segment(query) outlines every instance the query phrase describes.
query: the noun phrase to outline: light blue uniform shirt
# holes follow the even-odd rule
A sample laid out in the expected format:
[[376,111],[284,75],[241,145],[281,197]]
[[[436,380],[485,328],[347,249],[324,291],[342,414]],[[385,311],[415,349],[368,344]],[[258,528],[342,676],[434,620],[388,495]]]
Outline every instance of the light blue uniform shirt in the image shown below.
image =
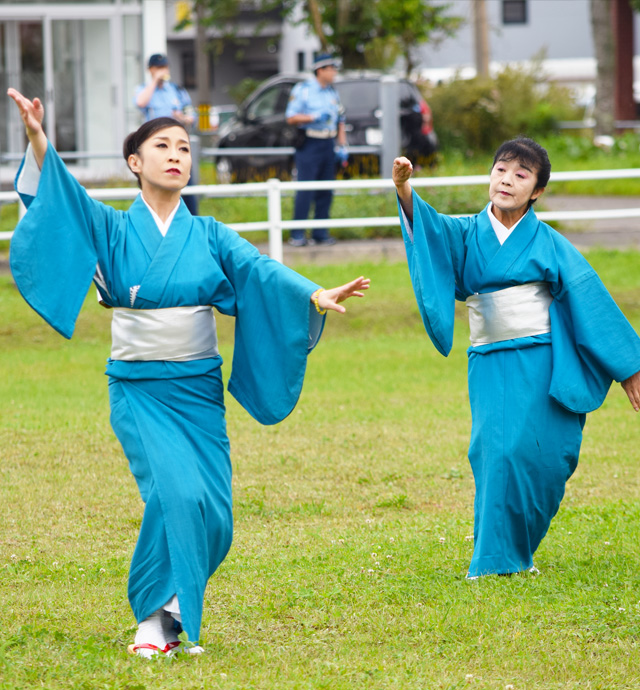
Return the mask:
[[[185,89],[181,89],[170,81],[165,83],[162,87],[156,88],[149,102],[146,107],[140,109],[144,116],[146,121],[159,117],[174,117],[174,111],[178,111],[182,112],[184,108],[191,105],[191,100],[188,93]],[[134,104],[139,94],[146,86],[140,85],[136,90],[134,100]]]
[[299,114],[315,115],[316,121],[299,125],[300,128],[326,130],[333,131],[337,130],[338,123],[345,122],[344,109],[341,104],[337,93],[333,86],[322,87],[315,77],[297,84],[293,87],[286,111],[286,118]]

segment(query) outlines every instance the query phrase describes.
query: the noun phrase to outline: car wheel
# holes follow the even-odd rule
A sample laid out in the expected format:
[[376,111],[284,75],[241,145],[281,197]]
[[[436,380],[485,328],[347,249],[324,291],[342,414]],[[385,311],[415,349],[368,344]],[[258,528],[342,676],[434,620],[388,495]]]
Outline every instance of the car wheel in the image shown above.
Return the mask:
[[226,157],[221,157],[216,159],[216,168],[217,184],[232,184],[233,172],[231,159]]

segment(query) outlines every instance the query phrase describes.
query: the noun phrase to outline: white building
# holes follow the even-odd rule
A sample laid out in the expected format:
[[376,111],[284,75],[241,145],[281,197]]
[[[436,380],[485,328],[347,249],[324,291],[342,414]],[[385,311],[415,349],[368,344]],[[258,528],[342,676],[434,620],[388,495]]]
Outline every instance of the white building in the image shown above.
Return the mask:
[[[138,125],[141,118],[133,103],[134,87],[146,78],[146,63],[151,53],[167,52],[175,80],[189,89],[195,101],[195,33],[192,25],[180,31],[175,28],[182,14],[190,10],[188,0],[0,0],[0,91],[12,85],[32,97],[38,95],[45,99],[48,135],[60,151],[117,152],[126,133]],[[565,81],[593,82],[595,66],[588,0],[486,0],[489,29],[489,47],[492,64],[527,60],[546,51],[545,72]],[[238,41],[226,44],[221,54],[211,59],[211,101],[214,106],[231,103],[229,88],[244,78],[264,79],[280,71],[308,70],[319,43],[303,24],[283,21],[277,11],[265,19],[254,11],[251,0],[246,0],[236,21]],[[450,0],[450,13],[466,19],[454,38],[420,48],[420,70],[431,79],[440,79],[457,69],[472,74],[474,62],[472,10],[474,0]],[[0,156],[24,151],[24,134],[16,109],[9,106],[8,98],[0,98]],[[640,18],[635,14],[635,54],[640,53]],[[213,37],[217,34],[213,27],[208,33]]]
[[[491,68],[495,70],[507,63],[526,62],[544,55],[543,70],[550,78],[586,91],[593,88],[596,71],[590,12],[590,0],[485,0]],[[473,0],[448,0],[450,7],[447,14],[464,18],[464,22],[454,37],[445,39],[439,43],[425,45],[420,50],[420,74],[433,81],[449,78],[455,71],[466,77],[475,75],[474,49]],[[635,44],[633,54],[640,57],[640,15],[636,13],[634,17]],[[640,58],[635,59],[636,81],[640,80]]]

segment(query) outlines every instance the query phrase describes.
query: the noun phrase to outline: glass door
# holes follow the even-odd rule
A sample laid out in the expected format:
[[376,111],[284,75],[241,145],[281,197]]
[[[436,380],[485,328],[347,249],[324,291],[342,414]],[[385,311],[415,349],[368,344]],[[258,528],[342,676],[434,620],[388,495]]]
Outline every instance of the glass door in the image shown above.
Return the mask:
[[[12,86],[31,98],[37,96],[45,98],[44,51],[44,34],[42,21],[0,21],[0,94],[5,94],[8,87]],[[4,126],[0,126],[0,153],[16,153],[24,151],[26,139],[23,126],[17,110],[9,100],[3,97],[0,101],[0,121]]]

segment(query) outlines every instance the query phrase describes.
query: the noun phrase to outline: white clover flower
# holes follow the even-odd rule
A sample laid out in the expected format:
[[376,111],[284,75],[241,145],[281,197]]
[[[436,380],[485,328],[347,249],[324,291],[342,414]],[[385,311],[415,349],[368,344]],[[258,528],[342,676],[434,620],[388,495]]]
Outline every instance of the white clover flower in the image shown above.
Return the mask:
[[474,678],[473,674],[466,674],[465,679],[467,683],[470,683],[473,679]]
[[444,544],[446,540],[445,537],[440,537],[439,540],[440,543],[443,544]]
[[465,537],[465,541],[472,541],[474,540],[474,536],[472,535],[468,535],[466,536]]
[[514,690],[514,685],[512,684],[508,684],[505,686],[505,690]]
[[610,542],[609,541],[605,541],[604,544],[605,545],[610,545]]
[[12,554],[11,557],[12,560],[17,560],[17,558],[18,558],[16,554]]
[[372,558],[376,558],[377,557],[377,553],[376,552],[372,552],[371,555]]

